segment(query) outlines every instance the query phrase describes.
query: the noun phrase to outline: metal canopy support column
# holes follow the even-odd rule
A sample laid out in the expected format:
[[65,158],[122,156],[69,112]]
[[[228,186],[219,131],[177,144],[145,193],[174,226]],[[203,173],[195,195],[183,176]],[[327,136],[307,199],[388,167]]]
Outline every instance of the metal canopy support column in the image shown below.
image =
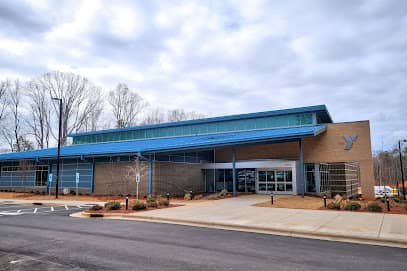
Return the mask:
[[233,188],[233,196],[235,197],[237,194],[237,189],[236,172],[236,150],[234,146],[232,149],[232,168]]
[[149,155],[148,162],[149,171],[148,180],[148,194],[151,195],[152,195],[153,191],[153,160],[151,155]]
[[304,197],[305,191],[305,186],[304,173],[304,169],[303,152],[302,143],[302,139],[299,139],[299,160],[300,166],[299,164],[300,176],[300,185],[301,193],[302,197]]

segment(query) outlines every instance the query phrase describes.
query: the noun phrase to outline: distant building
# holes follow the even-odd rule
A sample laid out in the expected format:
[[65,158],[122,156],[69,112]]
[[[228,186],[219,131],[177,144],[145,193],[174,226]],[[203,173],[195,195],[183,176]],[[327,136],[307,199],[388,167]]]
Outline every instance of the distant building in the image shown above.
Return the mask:
[[[351,196],[358,193],[358,187],[366,197],[374,197],[374,184],[369,121],[359,121],[334,124],[325,105],[315,106],[201,119],[72,134],[73,145],[61,148],[60,180],[59,185],[60,189],[74,190],[78,179],[81,193],[104,194],[135,194],[136,186],[135,175],[140,174],[139,190],[141,194],[182,194],[186,191],[201,192],[213,192],[225,189],[236,194],[242,192],[288,194],[317,194],[325,193]],[[42,190],[55,189],[56,156],[57,152],[56,148],[40,150],[0,154],[1,173],[0,182],[0,190]]]

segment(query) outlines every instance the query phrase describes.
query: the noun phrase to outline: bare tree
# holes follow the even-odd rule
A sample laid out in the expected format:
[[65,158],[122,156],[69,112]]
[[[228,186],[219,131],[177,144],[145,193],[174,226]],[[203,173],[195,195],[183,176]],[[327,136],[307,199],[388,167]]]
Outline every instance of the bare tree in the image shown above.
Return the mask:
[[110,91],[109,96],[109,102],[112,108],[112,112],[114,116],[116,124],[115,127],[121,128],[131,126],[136,124],[137,118],[141,112],[147,105],[143,98],[134,91],[130,90],[126,84],[120,83],[114,90]]
[[166,121],[165,114],[160,108],[154,108],[145,113],[143,119],[141,123],[143,125],[155,124],[162,123]]
[[8,102],[7,98],[9,86],[10,86],[10,82],[7,78],[5,81],[1,81],[0,84],[0,123],[3,119],[4,115]]
[[178,121],[195,119],[202,118],[206,116],[204,115],[193,111],[189,112],[184,111],[186,110],[180,109],[175,109],[173,110],[169,110],[167,113],[167,121],[171,121],[170,122],[174,121]]
[[4,112],[8,115],[7,119],[8,123],[4,124],[2,128],[2,136],[7,142],[12,152],[13,151],[20,151],[24,150],[24,144],[28,142],[25,138],[22,133],[22,128],[21,124],[22,116],[22,108],[21,104],[22,100],[22,90],[21,85],[19,80],[15,80],[15,81],[7,83],[7,93],[8,91],[7,100],[7,104]]
[[49,94],[42,86],[41,82],[37,80],[33,80],[28,83],[26,87],[27,95],[30,99],[29,105],[30,113],[27,122],[27,124],[36,142],[37,148],[43,149],[49,147],[50,133],[50,118],[51,108]]
[[[66,146],[67,140],[67,135],[74,132],[83,131],[86,127],[87,120],[94,112],[100,108],[101,97],[100,92],[100,88],[97,87],[86,78],[72,73],[67,73],[56,71],[55,71],[44,74],[37,79],[43,89],[52,97],[61,98],[63,103],[61,144]],[[59,109],[58,104],[54,102],[52,106],[55,112],[55,116],[59,116]],[[57,127],[52,127],[55,129],[51,129],[51,133],[54,138],[58,137]]]

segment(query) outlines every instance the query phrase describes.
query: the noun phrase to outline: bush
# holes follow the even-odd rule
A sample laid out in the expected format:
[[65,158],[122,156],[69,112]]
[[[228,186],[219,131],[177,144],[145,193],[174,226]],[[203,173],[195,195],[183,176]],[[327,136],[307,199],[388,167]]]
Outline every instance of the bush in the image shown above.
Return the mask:
[[156,201],[152,201],[154,202],[147,202],[147,207],[150,208],[157,208],[157,206],[158,206]]
[[141,210],[146,209],[147,206],[146,205],[143,201],[136,201],[136,202],[133,207],[133,210]]
[[328,209],[339,210],[341,209],[340,204],[335,202],[332,202],[328,204],[327,203],[327,207]]
[[97,211],[103,209],[103,207],[99,205],[94,205],[89,209],[92,211]]
[[161,206],[169,206],[169,200],[168,200],[164,198],[160,198],[158,201],[158,205]]
[[111,202],[107,202],[105,205],[105,208],[109,210],[117,210],[121,209],[121,205],[120,202],[112,201]]
[[148,204],[149,203],[156,202],[156,199],[154,197],[150,196],[148,196],[146,200]]
[[372,202],[368,204],[367,209],[368,211],[373,212],[382,212],[382,207],[375,202]]
[[350,202],[346,204],[344,209],[346,210],[353,211],[361,209],[361,205],[357,202]]

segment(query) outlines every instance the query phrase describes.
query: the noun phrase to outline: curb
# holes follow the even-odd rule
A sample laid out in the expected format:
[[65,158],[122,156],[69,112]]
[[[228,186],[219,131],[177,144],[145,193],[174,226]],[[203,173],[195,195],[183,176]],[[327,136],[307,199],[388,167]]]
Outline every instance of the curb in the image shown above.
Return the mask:
[[[138,216],[123,214],[96,214],[100,217],[108,219],[121,219],[153,222],[162,223],[177,224],[213,228],[218,228],[248,232],[257,232],[289,236],[298,237],[306,237],[315,239],[319,239],[354,242],[364,243],[407,248],[407,241],[403,241],[398,239],[386,238],[364,237],[330,233],[318,232],[303,230],[291,230],[279,228],[265,227],[255,226],[239,225],[227,223],[203,222],[180,219],[174,219],[160,218],[149,216]],[[81,212],[77,213],[71,214],[72,217],[83,218],[89,218],[94,217],[89,213]]]

